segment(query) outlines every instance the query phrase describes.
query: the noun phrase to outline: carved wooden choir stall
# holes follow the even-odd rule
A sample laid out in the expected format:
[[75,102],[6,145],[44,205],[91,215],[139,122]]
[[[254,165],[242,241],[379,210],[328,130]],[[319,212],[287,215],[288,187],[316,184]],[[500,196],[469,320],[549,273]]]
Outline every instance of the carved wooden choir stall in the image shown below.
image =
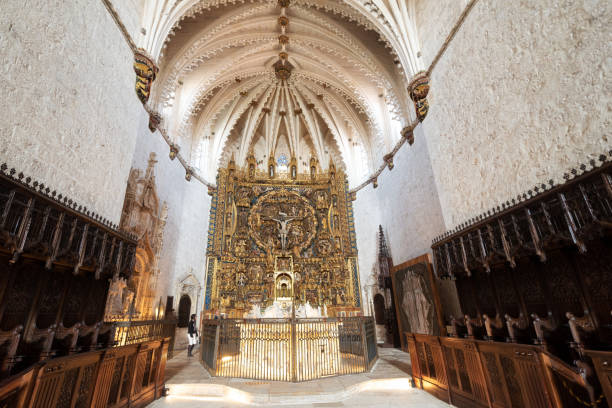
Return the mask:
[[432,246],[437,276],[455,280],[463,316],[446,316],[451,338],[405,333],[416,383],[441,398],[460,406],[532,407],[564,406],[607,406],[612,400],[612,235],[612,181],[610,157],[601,155],[598,163],[592,159],[589,172],[584,165],[565,176],[566,181],[563,185],[543,184],[435,240]]
[[[2,165],[0,169],[0,327],[0,377],[7,378],[0,385],[0,406],[72,407],[77,406],[131,406],[142,405],[160,396],[163,386],[163,370],[170,340],[163,337],[168,331],[163,328],[147,329],[148,337],[137,337],[138,328],[126,329],[122,343],[117,342],[117,328],[111,323],[104,323],[105,306],[110,280],[129,280],[132,274],[137,242],[132,235],[119,231],[115,225],[46,186]],[[131,343],[137,344],[115,348],[108,347]]]

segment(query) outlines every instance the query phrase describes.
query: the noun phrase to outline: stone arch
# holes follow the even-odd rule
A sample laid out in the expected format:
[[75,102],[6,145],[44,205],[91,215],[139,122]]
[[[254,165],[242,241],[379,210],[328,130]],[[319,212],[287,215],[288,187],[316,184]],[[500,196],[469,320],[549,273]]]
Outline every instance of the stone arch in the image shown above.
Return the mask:
[[175,298],[180,300],[184,295],[190,296],[191,304],[190,314],[199,314],[198,306],[200,299],[201,292],[202,286],[199,280],[195,276],[191,270],[189,273],[187,273],[181,278],[176,281],[174,290]]
[[178,327],[187,327],[188,325],[191,313],[191,299],[189,295],[185,294],[181,296],[179,301],[178,312]]
[[375,320],[376,324],[381,325],[385,324],[385,298],[379,293],[374,296],[373,302],[374,304],[374,312]]

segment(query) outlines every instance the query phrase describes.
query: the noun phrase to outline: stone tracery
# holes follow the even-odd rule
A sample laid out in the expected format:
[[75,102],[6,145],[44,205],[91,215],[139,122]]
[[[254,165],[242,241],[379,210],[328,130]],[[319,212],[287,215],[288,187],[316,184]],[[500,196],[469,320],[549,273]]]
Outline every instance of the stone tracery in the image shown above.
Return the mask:
[[[161,113],[173,144],[180,146],[188,164],[208,182],[214,179],[217,166],[226,166],[232,153],[243,166],[248,152],[254,149],[259,164],[276,154],[275,142],[284,138],[279,132],[285,132],[285,112],[301,112],[296,124],[289,121],[287,138],[290,151],[284,153],[296,159],[300,171],[307,171],[307,159],[313,155],[325,169],[332,153],[341,168],[346,169],[350,184],[354,186],[375,169],[374,163],[382,161],[382,152],[390,150],[399,138],[399,131],[409,123],[412,114],[404,73],[396,67],[411,58],[398,57],[392,45],[409,31],[389,23],[389,14],[373,3],[300,0],[282,3],[291,6],[285,9],[274,2],[215,1],[157,2],[156,6],[166,9],[167,13],[147,30],[152,33],[142,45],[159,61],[160,71],[150,103],[153,110]],[[280,99],[273,76],[279,48],[281,59],[293,67],[291,78],[285,78]],[[257,148],[263,136],[266,149]],[[279,31],[284,43],[279,47]]]
[[128,314],[144,318],[153,316],[155,299],[154,290],[159,272],[159,260],[163,243],[163,236],[168,213],[168,208],[165,202],[161,203],[158,197],[155,179],[154,167],[157,162],[155,153],[151,153],[145,174],[139,169],[132,169],[129,177],[120,227],[124,230],[134,234],[138,241],[135,258],[134,274],[128,282],[116,279],[112,281],[109,297],[113,306],[106,311],[108,319],[125,318]]

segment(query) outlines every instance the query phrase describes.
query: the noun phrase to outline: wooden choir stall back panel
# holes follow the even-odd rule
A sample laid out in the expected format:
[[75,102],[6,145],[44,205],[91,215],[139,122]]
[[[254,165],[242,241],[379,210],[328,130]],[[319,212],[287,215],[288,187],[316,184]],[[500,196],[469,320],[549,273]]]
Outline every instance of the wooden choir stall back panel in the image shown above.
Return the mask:
[[462,316],[445,316],[450,337],[425,336],[416,330],[404,330],[416,384],[442,399],[459,406],[526,407],[560,407],[609,406],[612,392],[609,367],[612,360],[612,151],[567,175],[565,184],[556,186],[552,183],[543,184],[435,239],[432,246],[436,276],[455,280]]
[[0,406],[13,407],[57,408],[114,407],[142,407],[161,397],[164,387],[164,376],[168,347],[170,338],[148,342],[58,358],[39,363],[25,372],[11,378],[0,385]]

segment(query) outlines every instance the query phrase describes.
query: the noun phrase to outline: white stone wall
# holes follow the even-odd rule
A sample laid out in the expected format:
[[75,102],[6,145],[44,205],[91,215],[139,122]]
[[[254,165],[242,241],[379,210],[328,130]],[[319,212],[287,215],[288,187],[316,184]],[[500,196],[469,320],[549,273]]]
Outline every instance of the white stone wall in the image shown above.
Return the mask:
[[[612,106],[612,31],[612,4],[605,0],[576,1],[564,0],[513,1],[495,0],[479,0],[433,73],[429,98],[430,110],[424,126],[445,222],[448,229],[526,191],[536,185],[551,179],[561,183],[563,173],[612,148],[610,113]],[[454,0],[432,2],[423,0],[419,12],[424,58],[431,58],[440,40],[438,33],[450,31],[451,23],[459,14]]]
[[73,0],[31,0],[26,3],[19,0],[4,0],[1,6],[0,23],[0,110],[3,115],[0,125],[0,161],[8,164],[114,222],[119,222],[127,178],[136,140],[138,123],[144,112],[134,92],[135,78],[132,67],[132,53],[101,1]]
[[[169,158],[169,148],[159,133],[151,133],[147,127],[148,119],[142,121],[136,150],[134,156],[133,167],[146,170],[150,152],[156,153],[158,163],[155,166],[156,185],[160,202],[165,201],[168,206],[168,215],[159,267],[160,271],[156,287],[157,299],[161,298],[164,306],[166,302],[166,296],[174,296],[174,308],[177,309],[180,294],[176,292],[178,282],[192,272],[203,288],[206,243],[210,205],[210,198],[207,193],[207,188],[195,180],[188,182],[184,179],[185,171],[176,158],[173,162]],[[192,306],[199,315],[202,299],[191,298]]]
[[[423,254],[430,253],[432,240],[445,230],[444,222],[428,151],[426,136],[420,127],[415,130],[415,141],[413,145],[405,144],[394,157],[394,170],[385,170],[378,179],[379,185],[378,189],[372,189],[371,185],[358,192],[355,208],[360,210],[355,212],[362,282],[362,286],[374,283],[365,281],[374,268],[378,269],[377,259],[378,225],[382,225],[394,265],[398,265]],[[439,282],[441,302],[446,315],[459,313],[459,306],[455,289],[453,283]]]
[[364,313],[369,314],[371,308],[369,305],[372,301],[369,295],[370,291],[369,286],[375,283],[374,274],[378,269],[378,256],[377,251],[378,233],[379,225],[381,225],[381,216],[377,191],[370,185],[357,192],[357,199],[353,202],[353,206],[358,254],[359,272],[362,296],[362,306]]
[[[201,289],[198,298],[192,298],[192,313],[199,314],[202,308],[204,292],[207,238],[211,199],[205,186],[194,180],[188,183],[183,178],[184,187],[182,216],[180,229],[181,233],[178,238],[174,280],[175,284],[191,273],[197,278]],[[176,303],[180,299],[175,295]]]
[[416,0],[415,6],[416,14],[416,23],[418,35],[420,41],[421,61],[424,67],[429,66],[443,44],[454,25],[470,0],[444,0],[440,1],[422,0]]
[[397,265],[431,251],[431,245],[433,238],[444,231],[444,224],[425,137],[421,128],[416,128],[415,133],[415,141],[412,146],[405,144],[398,152],[394,158],[394,170],[385,170],[379,178],[379,186],[376,192],[379,202],[383,228],[388,241],[390,251],[394,264]]
[[141,18],[144,12],[144,0],[112,0],[110,1],[129,34],[138,47],[140,45],[141,39],[145,37],[141,31]]

